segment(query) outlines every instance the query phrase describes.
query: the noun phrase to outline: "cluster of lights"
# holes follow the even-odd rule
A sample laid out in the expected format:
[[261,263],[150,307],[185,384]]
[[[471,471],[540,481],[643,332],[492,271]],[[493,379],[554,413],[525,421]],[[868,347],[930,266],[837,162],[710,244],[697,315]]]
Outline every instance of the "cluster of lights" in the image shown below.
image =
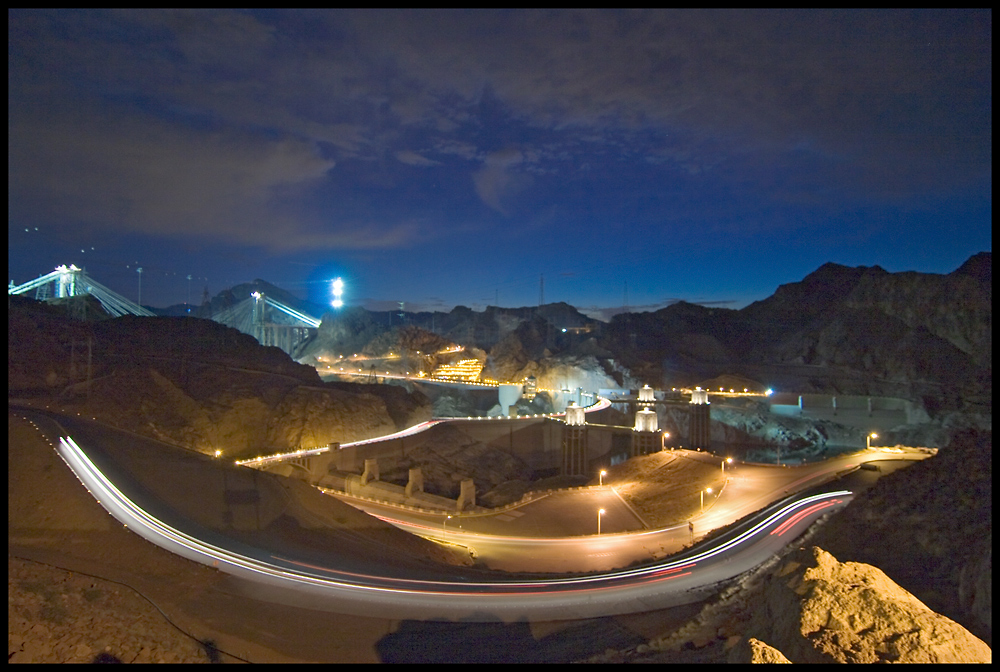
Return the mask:
[[472,380],[458,380],[454,378],[442,378],[435,375],[428,376],[422,372],[417,376],[429,382],[452,383],[460,382],[463,385],[470,385],[484,387],[497,387],[500,383]]
[[448,364],[442,365],[434,372],[433,377],[438,379],[458,381],[477,381],[483,369],[483,362],[477,359],[465,359],[453,364]]
[[335,308],[339,308],[343,306],[343,301],[342,297],[343,293],[344,283],[342,279],[338,277],[334,280],[332,284],[333,300],[331,305]]
[[[730,388],[727,392],[723,387],[719,387],[718,392],[711,391],[711,395],[740,397],[743,396],[770,396],[773,394],[773,390],[769,389],[762,393],[751,391],[747,388],[745,388],[740,392],[735,390],[735,388]],[[692,389],[688,388],[680,388],[679,391],[683,394],[691,394]],[[678,391],[678,388],[672,388],[673,391]],[[696,390],[702,390],[699,386]]]

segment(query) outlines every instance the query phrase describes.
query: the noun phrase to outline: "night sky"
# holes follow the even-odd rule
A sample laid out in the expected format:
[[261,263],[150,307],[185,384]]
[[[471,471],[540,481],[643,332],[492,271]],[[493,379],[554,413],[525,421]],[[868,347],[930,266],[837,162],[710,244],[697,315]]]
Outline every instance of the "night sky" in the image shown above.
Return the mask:
[[976,252],[991,250],[991,11],[956,11],[687,11],[683,12],[401,11],[53,11],[9,11],[9,278],[19,284],[71,262],[134,301],[142,265],[142,303],[160,307],[202,297],[259,277],[316,302],[329,303],[329,280],[344,277],[346,304],[383,310],[405,300],[407,310],[536,305],[543,275],[545,303],[564,301],[603,317],[627,303],[632,310],[654,310],[678,299],[739,309],[829,262],[947,274]]

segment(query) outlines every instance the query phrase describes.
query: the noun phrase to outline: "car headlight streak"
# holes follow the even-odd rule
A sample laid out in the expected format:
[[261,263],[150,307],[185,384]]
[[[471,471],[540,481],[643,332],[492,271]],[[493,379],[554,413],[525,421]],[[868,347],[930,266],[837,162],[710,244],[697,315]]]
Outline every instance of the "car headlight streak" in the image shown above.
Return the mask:
[[[185,551],[179,554],[207,565],[219,567],[219,563],[225,563],[233,568],[307,585],[386,593],[422,595],[437,594],[446,595],[489,596],[547,594],[553,589],[590,591],[615,587],[612,583],[627,579],[640,583],[667,580],[683,575],[678,571],[693,568],[697,563],[733,549],[795,512],[818,502],[829,502],[852,494],[845,490],[814,495],[784,506],[732,539],[689,557],[645,567],[607,572],[588,576],[531,580],[512,582],[471,582],[422,580],[355,574],[333,569],[327,570],[353,579],[339,580],[300,570],[293,571],[210,544],[179,531],[153,517],[131,500],[103,474],[71,437],[60,437],[59,454],[92,495],[113,517],[147,540],[174,552],[178,546]],[[365,581],[400,585],[396,587],[369,585]],[[278,560],[302,565],[295,561],[271,556]]]

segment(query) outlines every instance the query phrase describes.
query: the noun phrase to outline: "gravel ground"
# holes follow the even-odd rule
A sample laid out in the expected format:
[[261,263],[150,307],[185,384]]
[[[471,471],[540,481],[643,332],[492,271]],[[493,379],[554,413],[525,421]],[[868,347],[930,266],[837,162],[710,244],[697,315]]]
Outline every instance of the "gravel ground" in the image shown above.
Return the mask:
[[170,624],[158,610],[133,590],[123,585],[16,558],[8,557],[8,660],[12,663],[86,663],[90,662],[161,663],[208,663],[211,658],[205,646],[183,634]]

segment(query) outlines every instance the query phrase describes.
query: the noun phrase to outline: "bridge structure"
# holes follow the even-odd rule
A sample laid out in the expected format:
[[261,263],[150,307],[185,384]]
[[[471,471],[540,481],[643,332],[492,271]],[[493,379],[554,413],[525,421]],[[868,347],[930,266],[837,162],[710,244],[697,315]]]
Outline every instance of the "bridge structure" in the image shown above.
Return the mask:
[[77,296],[92,295],[111,316],[120,317],[125,315],[154,316],[152,312],[129,300],[98,282],[88,275],[85,270],[72,265],[60,265],[52,272],[20,285],[15,286],[11,280],[8,289],[8,295],[23,295],[33,293],[36,300],[45,301],[56,301]]
[[252,336],[265,346],[276,346],[292,356],[294,349],[320,326],[321,320],[291,307],[260,292],[253,292],[250,297],[214,315],[212,320],[239,330]]

